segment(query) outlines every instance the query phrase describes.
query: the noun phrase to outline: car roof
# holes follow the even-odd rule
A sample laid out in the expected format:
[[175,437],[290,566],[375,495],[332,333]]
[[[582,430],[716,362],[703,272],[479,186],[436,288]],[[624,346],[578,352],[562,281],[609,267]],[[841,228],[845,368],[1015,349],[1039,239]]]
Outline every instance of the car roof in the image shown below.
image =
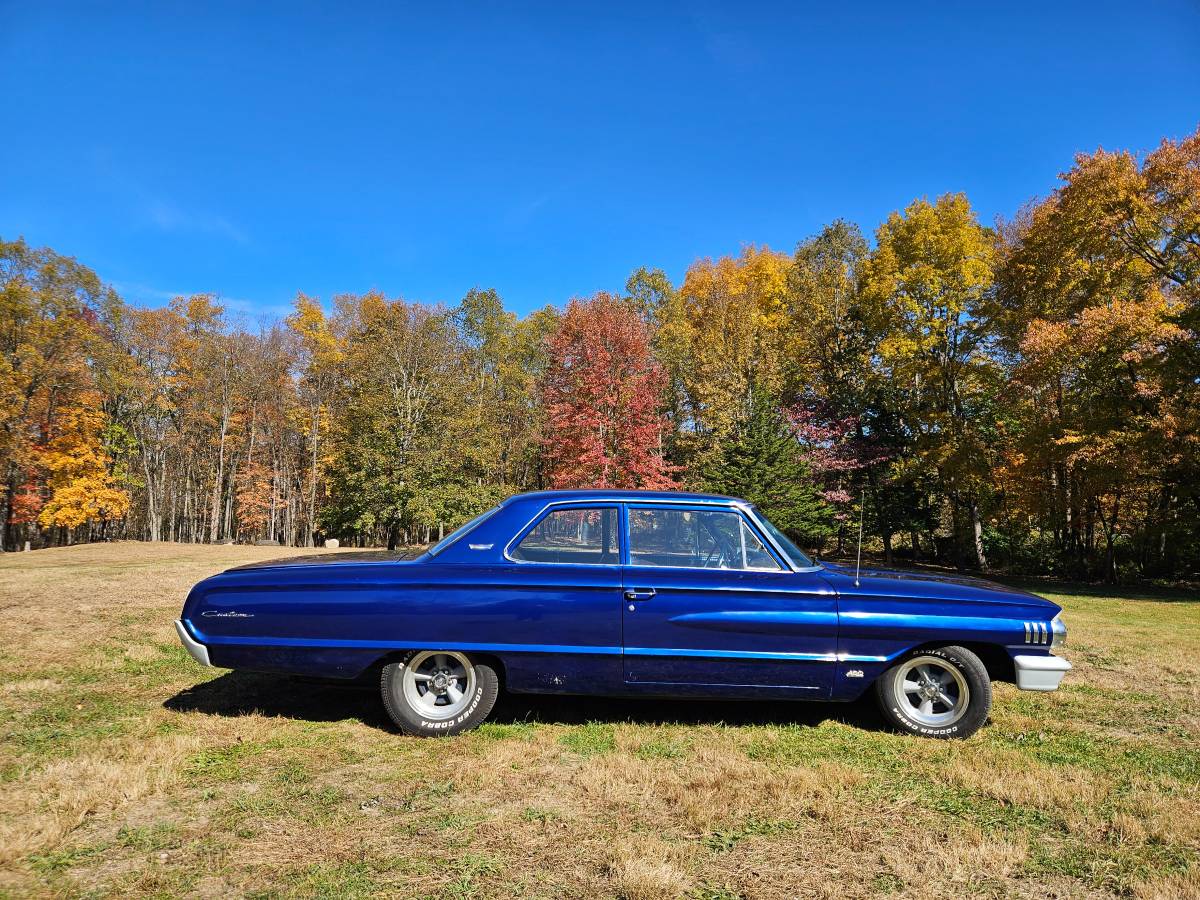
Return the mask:
[[572,489],[568,490],[546,490],[515,495],[504,501],[504,505],[527,500],[540,500],[547,503],[580,500],[654,501],[695,502],[715,502],[728,504],[744,502],[739,498],[716,494],[674,491],[615,489]]

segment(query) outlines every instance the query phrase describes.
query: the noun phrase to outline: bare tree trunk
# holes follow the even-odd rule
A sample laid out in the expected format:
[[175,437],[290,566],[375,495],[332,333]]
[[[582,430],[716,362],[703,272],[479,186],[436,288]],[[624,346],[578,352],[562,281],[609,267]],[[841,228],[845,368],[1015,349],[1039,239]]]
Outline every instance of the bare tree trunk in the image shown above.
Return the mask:
[[16,486],[15,466],[10,465],[4,493],[4,499],[3,506],[0,510],[0,552],[7,550],[11,546],[16,547],[15,542],[10,543],[10,520]]
[[1097,499],[1096,506],[1097,514],[1100,520],[1106,544],[1105,573],[1106,582],[1112,584],[1116,583],[1115,546],[1115,538],[1119,520],[1121,493],[1117,491],[1114,500],[1111,522],[1105,515],[1102,503]]
[[306,530],[304,546],[311,547],[314,543],[314,533],[316,529],[315,512],[318,476],[318,447],[320,427],[320,403],[315,403],[313,411],[311,434],[311,465],[308,501],[308,520],[306,524]]
[[980,571],[987,573],[988,566],[984,550],[982,535],[982,525],[980,517],[978,501],[974,498],[969,502],[969,507],[973,537],[973,542],[977,565]]
[[222,413],[219,443],[218,463],[213,491],[211,510],[211,520],[209,524],[209,536],[210,542],[216,542],[219,537],[221,514],[221,499],[224,482],[225,454],[226,437],[229,421],[229,410],[227,404]]

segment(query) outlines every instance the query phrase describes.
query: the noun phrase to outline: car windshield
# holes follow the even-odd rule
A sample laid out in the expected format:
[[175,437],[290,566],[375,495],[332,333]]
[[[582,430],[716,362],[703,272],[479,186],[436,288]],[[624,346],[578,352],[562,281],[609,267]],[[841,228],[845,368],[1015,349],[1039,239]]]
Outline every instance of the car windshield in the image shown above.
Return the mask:
[[766,518],[756,506],[754,510],[755,517],[793,564],[797,568],[811,567],[813,563],[804,552],[799,549],[796,544]]
[[499,505],[480,514],[455,530],[432,546],[427,552],[431,556],[435,556],[470,531],[487,519],[500,509]]

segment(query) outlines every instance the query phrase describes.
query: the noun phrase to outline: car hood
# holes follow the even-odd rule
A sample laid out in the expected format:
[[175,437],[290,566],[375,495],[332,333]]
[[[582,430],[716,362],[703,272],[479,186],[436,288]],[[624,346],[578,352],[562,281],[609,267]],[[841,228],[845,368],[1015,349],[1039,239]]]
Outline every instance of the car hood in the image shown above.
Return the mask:
[[910,597],[934,600],[968,601],[1025,605],[1042,608],[1059,608],[1056,604],[1033,593],[977,577],[931,573],[922,571],[873,568],[863,568],[857,579],[853,566],[822,563],[823,571],[840,594],[849,595],[880,595]]

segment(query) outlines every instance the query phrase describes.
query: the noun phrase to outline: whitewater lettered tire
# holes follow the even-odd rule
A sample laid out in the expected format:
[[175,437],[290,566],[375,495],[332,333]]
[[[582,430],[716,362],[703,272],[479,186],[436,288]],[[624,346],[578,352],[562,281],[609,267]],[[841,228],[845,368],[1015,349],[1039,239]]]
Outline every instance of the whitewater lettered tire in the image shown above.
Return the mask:
[[992,703],[992,685],[985,666],[975,654],[963,647],[948,646],[909,652],[879,678],[875,685],[876,697],[884,717],[897,729],[921,736],[939,739],[965,738],[973,734],[986,722]]
[[440,650],[436,651],[413,651],[399,661],[386,665],[381,673],[381,694],[387,712],[398,727],[407,734],[426,737],[453,735],[476,727],[488,718],[499,694],[499,678],[493,668],[457,651]]

